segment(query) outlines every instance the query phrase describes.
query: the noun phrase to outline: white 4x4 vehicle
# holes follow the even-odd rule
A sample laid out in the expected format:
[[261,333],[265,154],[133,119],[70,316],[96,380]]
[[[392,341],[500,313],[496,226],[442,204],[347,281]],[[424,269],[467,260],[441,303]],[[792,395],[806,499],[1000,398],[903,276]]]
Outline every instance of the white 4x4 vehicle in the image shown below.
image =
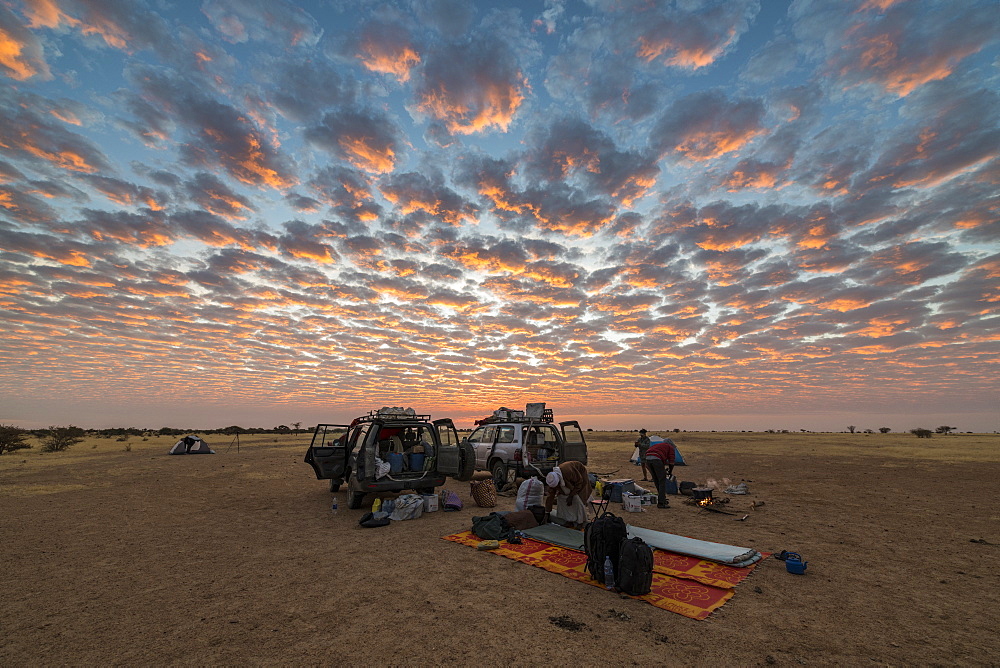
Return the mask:
[[431,420],[430,415],[420,415],[408,408],[405,412],[384,409],[356,418],[350,425],[318,424],[304,461],[311,465],[318,479],[330,481],[330,492],[337,492],[346,481],[348,488],[348,509],[359,509],[368,494],[414,490],[422,494],[431,494],[449,478],[459,481],[469,481],[474,473],[471,447],[466,443],[460,443],[452,419]]
[[528,404],[525,411],[515,411],[503,408],[494,411],[493,415],[477,422],[478,426],[466,440],[475,451],[475,469],[490,471],[499,490],[511,480],[510,476],[526,478],[537,475],[544,477],[558,464],[573,460],[587,464],[587,445],[582,431],[577,421],[564,421],[555,426],[552,409],[544,409],[544,404]]

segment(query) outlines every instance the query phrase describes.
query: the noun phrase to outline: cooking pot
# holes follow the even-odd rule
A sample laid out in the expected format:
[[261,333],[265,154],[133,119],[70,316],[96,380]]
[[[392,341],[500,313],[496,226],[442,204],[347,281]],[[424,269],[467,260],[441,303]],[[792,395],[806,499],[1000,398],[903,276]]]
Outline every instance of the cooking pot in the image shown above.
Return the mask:
[[712,488],[706,487],[696,487],[691,490],[691,495],[693,500],[697,501],[709,499],[710,501],[713,497]]

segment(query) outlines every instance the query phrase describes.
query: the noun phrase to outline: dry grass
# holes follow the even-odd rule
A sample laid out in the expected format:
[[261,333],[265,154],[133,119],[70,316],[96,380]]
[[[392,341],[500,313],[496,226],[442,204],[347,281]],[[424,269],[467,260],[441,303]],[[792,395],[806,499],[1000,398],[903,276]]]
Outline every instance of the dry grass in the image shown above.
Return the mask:
[[[309,436],[243,436],[239,453],[226,436],[206,436],[218,456],[166,456],[177,437],[132,438],[130,451],[113,439],[89,439],[60,454],[26,450],[0,456],[0,535],[4,537],[5,574],[0,580],[0,665],[170,664],[174,665],[428,664],[534,664],[543,661],[589,665],[608,661],[646,665],[994,665],[1000,653],[1000,582],[994,565],[1000,555],[1000,514],[994,495],[1000,471],[1000,436],[966,434],[917,439],[910,434],[688,433],[672,435],[690,465],[675,471],[684,480],[747,480],[753,495],[733,498],[729,508],[751,515],[745,523],[703,512],[674,500],[670,508],[628,517],[638,526],[771,551],[795,549],[810,562],[806,576],[788,575],[780,562],[766,559],[730,602],[700,623],[536,569],[444,541],[439,537],[468,527],[475,513],[465,484],[450,485],[467,504],[460,513],[436,513],[381,529],[358,529],[359,510],[329,514],[330,493],[302,461]],[[635,433],[590,432],[591,470],[630,476],[639,471],[627,461]],[[578,633],[552,623],[553,618],[584,625]],[[512,508],[513,499],[501,498],[499,510]],[[766,501],[761,510],[750,510],[750,501]]]

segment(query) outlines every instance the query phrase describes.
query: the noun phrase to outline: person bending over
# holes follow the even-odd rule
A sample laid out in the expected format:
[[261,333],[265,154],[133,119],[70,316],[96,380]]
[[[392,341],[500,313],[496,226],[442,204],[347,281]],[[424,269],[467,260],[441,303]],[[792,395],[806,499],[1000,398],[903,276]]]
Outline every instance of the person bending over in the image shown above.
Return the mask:
[[671,439],[667,439],[651,446],[646,452],[645,463],[649,469],[657,489],[658,497],[657,508],[668,508],[666,497],[666,478],[671,475],[674,467],[676,454],[675,445]]
[[586,467],[578,461],[570,461],[558,465],[546,477],[547,492],[545,502],[545,511],[562,520],[570,528],[581,528],[587,522],[587,512],[586,505],[592,493],[592,488]]

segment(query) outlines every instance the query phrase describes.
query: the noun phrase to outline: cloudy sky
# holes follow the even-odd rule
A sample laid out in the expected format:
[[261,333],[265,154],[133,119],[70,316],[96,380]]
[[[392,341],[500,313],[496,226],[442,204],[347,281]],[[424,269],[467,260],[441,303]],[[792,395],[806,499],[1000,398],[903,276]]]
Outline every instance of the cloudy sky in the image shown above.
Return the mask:
[[1000,5],[994,0],[721,0],[349,1],[223,0],[0,0],[0,422],[31,426],[258,426],[340,420],[381,405],[404,405],[464,424],[494,408],[540,401],[592,428],[801,429],[956,427],[961,430],[999,430],[1000,286]]

